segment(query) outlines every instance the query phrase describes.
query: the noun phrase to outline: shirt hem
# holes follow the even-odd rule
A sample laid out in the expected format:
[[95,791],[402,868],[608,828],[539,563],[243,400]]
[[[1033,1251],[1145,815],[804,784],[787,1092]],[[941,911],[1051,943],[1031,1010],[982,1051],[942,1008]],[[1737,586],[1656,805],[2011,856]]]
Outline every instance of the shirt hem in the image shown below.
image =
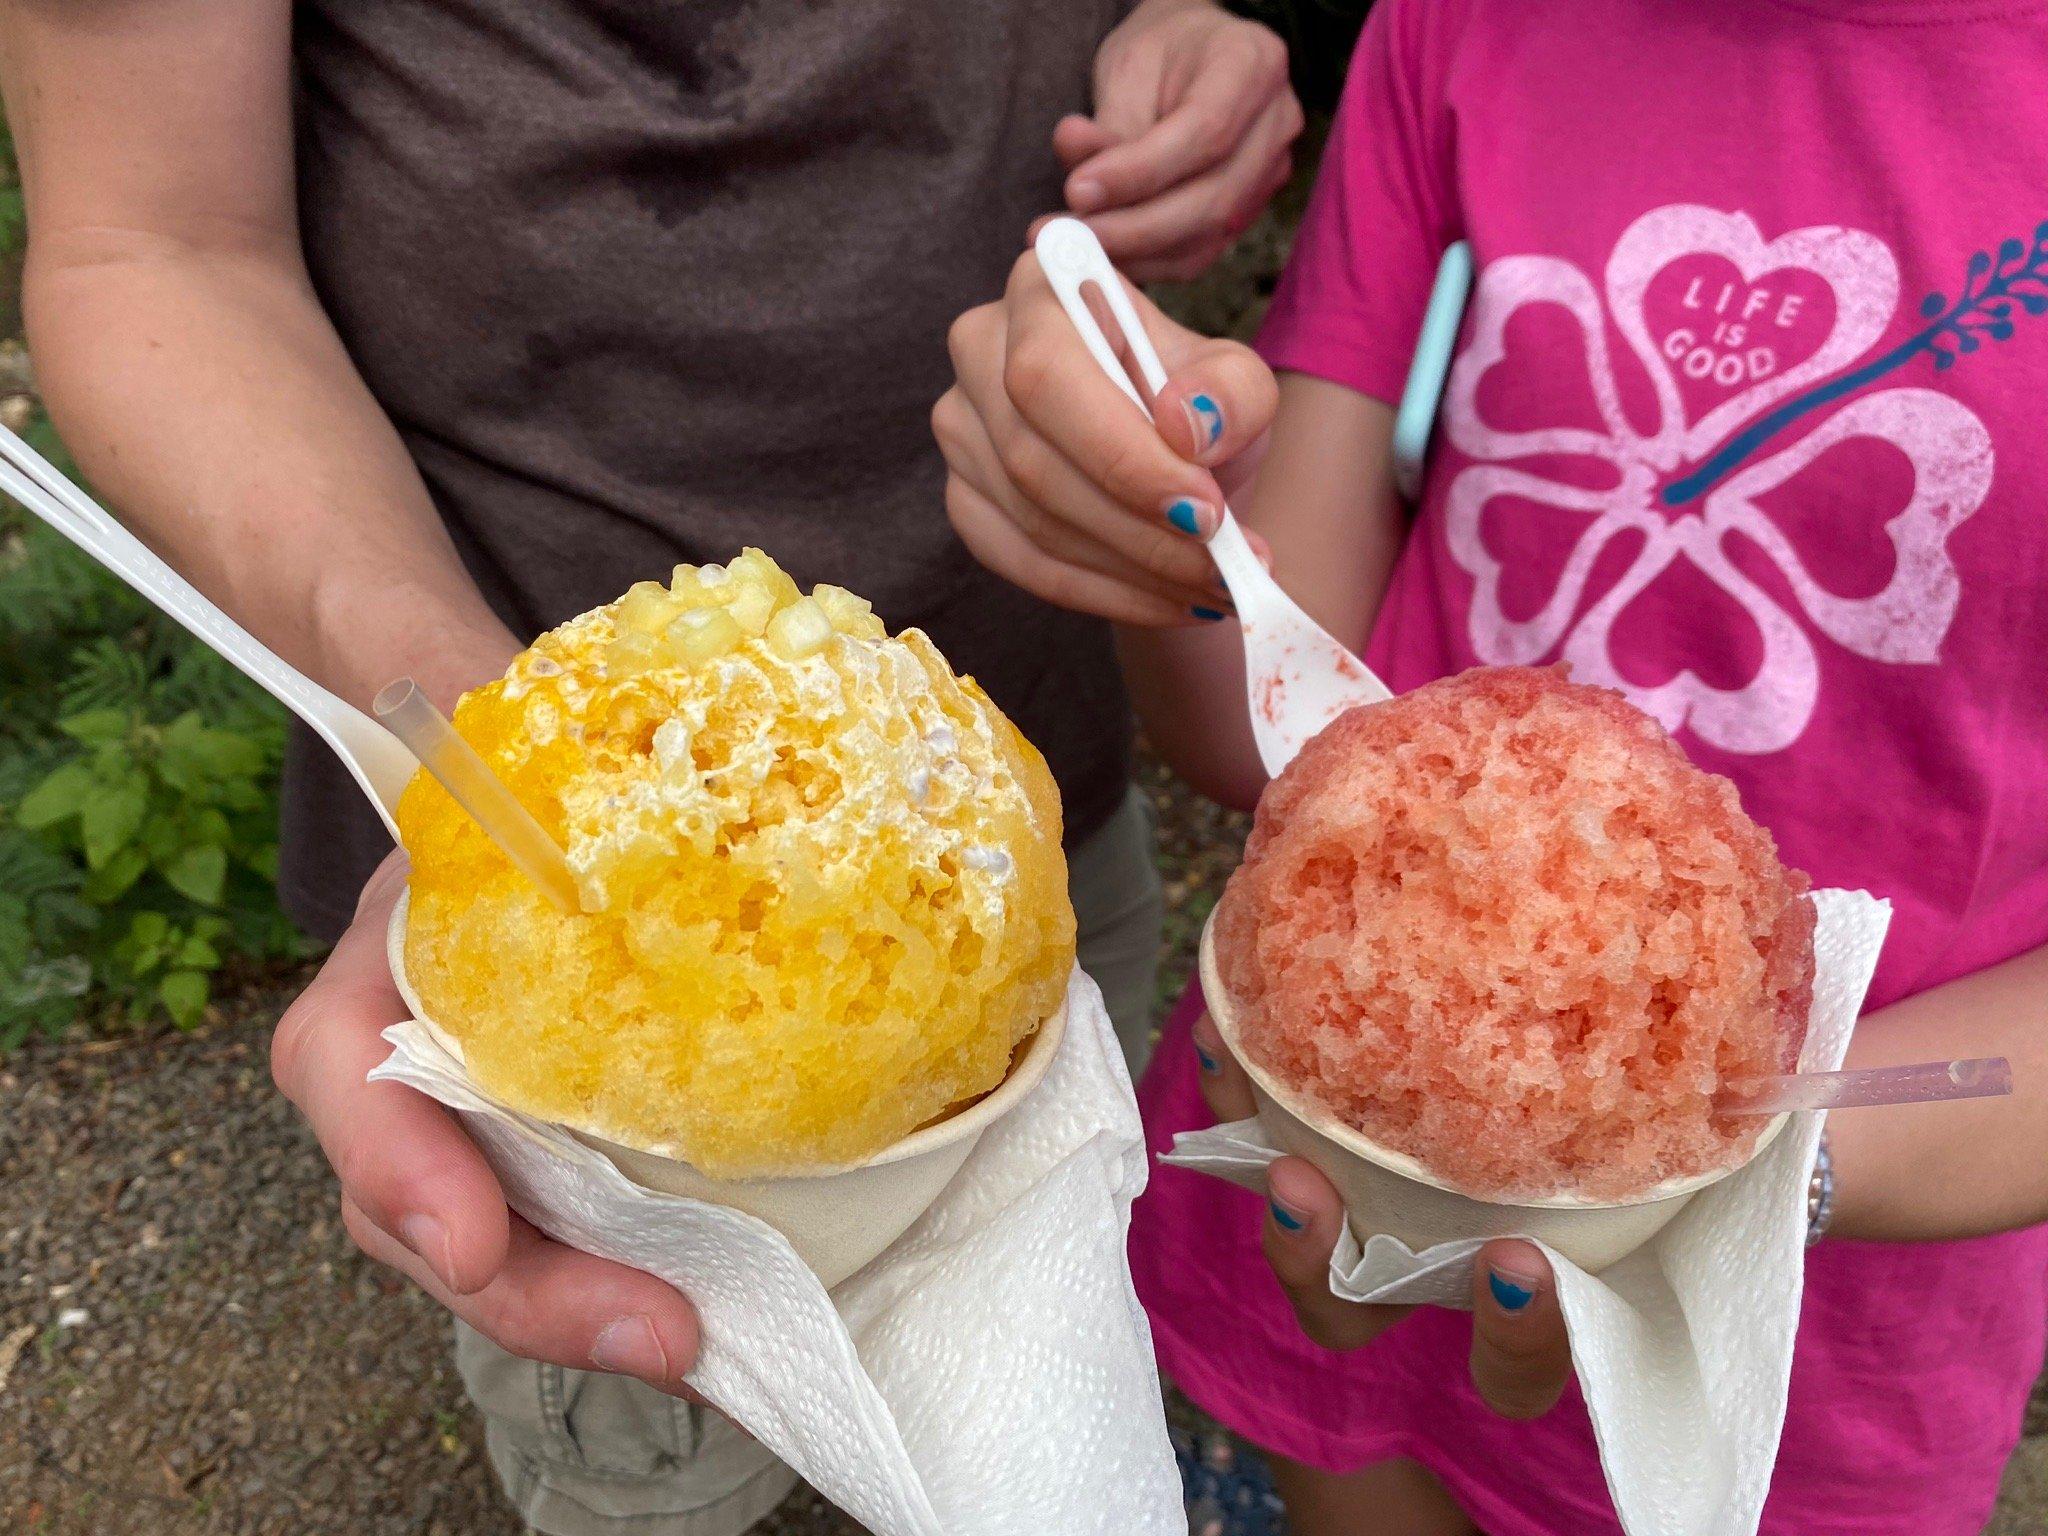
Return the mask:
[[[1339,1438],[1260,1404],[1255,1408],[1242,1400],[1241,1385],[1211,1370],[1202,1356],[1157,1316],[1153,1317],[1155,1344],[1162,1371],[1187,1398],[1216,1421],[1266,1451],[1328,1472],[1343,1473],[1398,1456],[1412,1460],[1431,1471],[1468,1516],[1481,1524],[1490,1536],[1555,1536],[1501,1500],[1483,1484],[1462,1474],[1455,1458],[1425,1438],[1409,1430],[1389,1429]],[[1295,1444],[1271,1443],[1284,1437],[1269,1433],[1272,1416],[1289,1420],[1289,1438],[1298,1432],[1301,1444],[1313,1443],[1314,1449],[1303,1455]],[[1259,1423],[1261,1411],[1271,1417]]]

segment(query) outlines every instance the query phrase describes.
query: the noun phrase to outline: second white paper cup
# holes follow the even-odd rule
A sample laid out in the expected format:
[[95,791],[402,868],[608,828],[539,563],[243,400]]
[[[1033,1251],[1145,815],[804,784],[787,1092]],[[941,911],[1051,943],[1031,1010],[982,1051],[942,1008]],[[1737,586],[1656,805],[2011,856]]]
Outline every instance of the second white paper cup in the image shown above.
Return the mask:
[[[1247,1057],[1239,1042],[1234,1009],[1213,951],[1213,916],[1202,932],[1199,970],[1207,1006],[1225,1043],[1250,1077],[1261,1125],[1279,1148],[1313,1163],[1338,1189],[1358,1241],[1386,1233],[1417,1253],[1438,1244],[1473,1238],[1520,1236],[1539,1240],[1589,1273],[1598,1273],[1648,1242],[1698,1193],[1747,1164],[1663,1183],[1628,1202],[1602,1203],[1565,1195],[1524,1202],[1494,1201],[1463,1193],[1435,1178],[1414,1158],[1373,1141],[1281,1083]],[[1773,1118],[1749,1154],[1751,1160],[1776,1138],[1789,1117],[1780,1114]]]
[[[612,1142],[572,1125],[562,1128],[605,1156],[629,1179],[645,1188],[742,1211],[780,1232],[828,1289],[865,1267],[922,1216],[963,1165],[989,1127],[1030,1094],[1051,1067],[1066,1029],[1066,1002],[1019,1048],[1004,1082],[967,1108],[922,1128],[861,1163],[815,1169],[796,1175],[715,1179],[680,1160]],[[430,1017],[407,979],[404,958],[409,892],[397,903],[387,934],[387,953],[394,982],[413,1015],[453,1057],[464,1060],[461,1044]]]

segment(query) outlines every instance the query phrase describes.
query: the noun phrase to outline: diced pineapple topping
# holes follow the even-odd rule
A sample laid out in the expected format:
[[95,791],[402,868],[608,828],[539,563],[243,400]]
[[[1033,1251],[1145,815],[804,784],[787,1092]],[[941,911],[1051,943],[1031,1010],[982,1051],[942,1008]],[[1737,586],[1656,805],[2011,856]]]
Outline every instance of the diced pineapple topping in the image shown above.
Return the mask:
[[686,608],[698,608],[724,605],[731,601],[735,588],[724,567],[713,565],[698,567],[687,564],[675,566],[669,590],[675,602]]
[[634,584],[617,604],[617,621],[622,631],[631,630],[650,636],[662,633],[678,613],[678,607],[669,590],[658,582],[647,581]]
[[734,582],[764,586],[775,599],[776,607],[781,608],[798,600],[801,594],[794,580],[762,551],[749,547],[725,568]]
[[777,610],[775,594],[761,585],[730,583],[737,589],[731,599],[728,609],[744,633],[752,637],[759,637],[764,633]]
[[699,608],[684,611],[665,631],[665,638],[676,659],[688,665],[698,665],[730,652],[743,638],[742,628],[730,611],[722,608]]
[[771,649],[786,660],[795,661],[816,653],[834,636],[834,628],[824,609],[813,599],[801,597],[779,611],[768,624],[766,638]]
[[603,657],[607,673],[613,677],[626,678],[670,664],[670,657],[662,644],[652,636],[633,629],[624,629],[605,649]]
[[887,630],[867,600],[842,587],[830,584],[818,584],[813,591],[813,598],[838,632],[858,638],[881,639]]

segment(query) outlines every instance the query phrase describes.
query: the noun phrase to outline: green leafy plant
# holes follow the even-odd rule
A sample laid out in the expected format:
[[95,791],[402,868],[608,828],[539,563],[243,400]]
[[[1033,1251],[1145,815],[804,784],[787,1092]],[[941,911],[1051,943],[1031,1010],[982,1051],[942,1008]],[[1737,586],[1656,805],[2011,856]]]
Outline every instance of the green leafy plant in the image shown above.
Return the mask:
[[[18,1043],[32,1031],[54,1031],[91,1008],[137,1019],[160,1016],[189,1027],[204,1014],[215,974],[231,958],[291,954],[299,943],[276,905],[275,793],[284,737],[281,712],[237,674],[34,519],[8,503],[0,507],[0,1050]],[[62,465],[61,447],[39,419],[27,435]]]

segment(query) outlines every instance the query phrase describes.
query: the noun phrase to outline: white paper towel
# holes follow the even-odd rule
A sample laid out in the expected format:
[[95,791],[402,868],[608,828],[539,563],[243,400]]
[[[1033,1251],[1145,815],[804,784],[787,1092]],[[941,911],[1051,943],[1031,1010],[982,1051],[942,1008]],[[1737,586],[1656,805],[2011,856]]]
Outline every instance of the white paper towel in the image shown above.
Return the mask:
[[[1801,1112],[1753,1163],[1698,1195],[1646,1246],[1594,1277],[1547,1248],[1610,1492],[1628,1536],[1754,1536],[1782,1428],[1803,1277],[1807,1192],[1824,1114]],[[1859,891],[1816,891],[1815,988],[1801,1071],[1828,1071],[1840,1068],[1891,917],[1889,904]],[[1417,1254],[1385,1234],[1360,1243],[1347,1228],[1331,1264],[1331,1291],[1353,1301],[1469,1307],[1471,1265],[1479,1240],[1440,1244]],[[1165,1162],[1206,1171],[1264,1193],[1264,1169],[1280,1154],[1255,1119],[1179,1135]]]
[[460,1112],[519,1213],[558,1241],[653,1272],[691,1298],[702,1317],[703,1349],[690,1384],[792,1465],[816,1489],[879,1536],[1177,1536],[1186,1526],[1147,1327],[1130,1283],[1124,1245],[1131,1203],[1147,1179],[1142,1134],[1119,1047],[1093,982],[1077,969],[1069,989],[1067,1033],[1045,1081],[986,1134],[933,1207],[881,1256],[829,1295],[780,1234],[748,1215],[635,1187],[607,1160],[555,1128],[492,1103],[418,1023],[387,1029],[394,1053],[371,1077],[404,1082]]

